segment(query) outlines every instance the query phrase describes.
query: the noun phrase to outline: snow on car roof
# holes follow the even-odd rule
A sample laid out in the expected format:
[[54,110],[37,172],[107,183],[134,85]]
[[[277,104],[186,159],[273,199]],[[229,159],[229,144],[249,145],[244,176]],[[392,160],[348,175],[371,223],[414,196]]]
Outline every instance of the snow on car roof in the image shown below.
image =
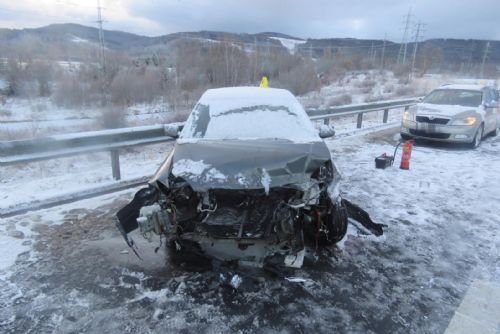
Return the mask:
[[438,88],[439,89],[450,89],[469,90],[473,90],[478,91],[482,90],[485,86],[484,85],[476,84],[447,84],[449,85],[444,85]]
[[229,87],[221,88],[209,89],[202,95],[206,98],[213,99],[229,99],[236,98],[234,99],[249,98],[273,98],[277,97],[282,98],[289,98],[294,96],[287,90],[275,88],[264,88],[248,86],[242,87]]
[[284,89],[252,87],[227,87],[227,88],[208,89],[200,99],[200,103],[213,106],[210,111],[210,115],[214,116],[221,112],[223,112],[231,109],[235,109],[252,105],[276,105],[286,106],[295,105],[297,102],[296,98],[288,91]]

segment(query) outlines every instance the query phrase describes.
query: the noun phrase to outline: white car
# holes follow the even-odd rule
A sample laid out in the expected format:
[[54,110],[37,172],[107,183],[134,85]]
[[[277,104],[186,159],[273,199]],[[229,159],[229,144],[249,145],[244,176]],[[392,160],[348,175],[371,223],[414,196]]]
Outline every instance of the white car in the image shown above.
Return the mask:
[[411,107],[404,112],[401,129],[401,138],[406,139],[424,139],[438,141],[467,143],[474,148],[478,147],[484,136],[490,133],[496,136],[500,124],[499,117],[499,100],[498,91],[491,87],[480,85],[446,85],[434,90],[430,93],[419,103]]

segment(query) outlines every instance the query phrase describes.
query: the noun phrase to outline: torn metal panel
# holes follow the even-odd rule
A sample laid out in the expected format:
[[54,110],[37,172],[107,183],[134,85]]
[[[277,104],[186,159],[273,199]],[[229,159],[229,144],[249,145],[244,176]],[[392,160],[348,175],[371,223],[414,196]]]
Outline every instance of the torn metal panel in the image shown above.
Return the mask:
[[278,187],[290,184],[300,184],[309,182],[312,174],[321,166],[331,159],[330,153],[323,141],[308,143],[295,143],[283,140],[213,141],[208,140],[194,143],[184,143],[175,145],[173,156],[165,161],[150,182],[154,184],[157,180],[167,185],[169,176],[172,169],[174,176],[183,178],[196,191],[205,191],[209,189],[259,189],[263,187],[263,179],[266,173],[271,177],[269,187]]

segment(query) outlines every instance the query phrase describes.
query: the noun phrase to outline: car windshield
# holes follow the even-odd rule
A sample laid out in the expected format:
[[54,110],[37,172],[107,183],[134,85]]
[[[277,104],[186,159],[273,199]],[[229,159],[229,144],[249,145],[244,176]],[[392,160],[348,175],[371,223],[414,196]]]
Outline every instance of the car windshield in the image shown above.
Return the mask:
[[207,139],[214,140],[237,139],[284,139],[294,141],[318,141],[319,137],[307,115],[297,101],[291,101],[287,103],[282,99],[277,99],[277,103],[259,100],[251,101],[240,101],[220,99],[211,99],[207,101],[202,98],[190,115],[180,135],[180,139]]
[[469,107],[476,107],[480,105],[482,101],[482,92],[480,91],[469,90],[453,89],[440,89],[432,92],[427,96],[423,100],[424,103],[446,105],[457,105]]

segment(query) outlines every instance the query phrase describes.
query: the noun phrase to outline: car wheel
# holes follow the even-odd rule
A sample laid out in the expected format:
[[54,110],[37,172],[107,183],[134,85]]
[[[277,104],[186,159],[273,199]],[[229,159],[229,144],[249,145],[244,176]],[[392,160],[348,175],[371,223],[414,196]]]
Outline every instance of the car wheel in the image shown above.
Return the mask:
[[497,125],[493,131],[491,133],[492,136],[494,137],[498,135],[499,131],[499,125]]
[[400,133],[401,138],[404,140],[409,140],[413,138],[412,136],[406,134]]
[[481,124],[477,131],[471,144],[470,143],[471,148],[477,148],[480,144],[483,136],[484,126],[485,125]]
[[336,243],[342,240],[347,233],[348,217],[347,209],[344,205],[340,205],[336,207],[335,212],[331,214],[330,220],[328,225],[329,234],[328,238],[331,243]]

